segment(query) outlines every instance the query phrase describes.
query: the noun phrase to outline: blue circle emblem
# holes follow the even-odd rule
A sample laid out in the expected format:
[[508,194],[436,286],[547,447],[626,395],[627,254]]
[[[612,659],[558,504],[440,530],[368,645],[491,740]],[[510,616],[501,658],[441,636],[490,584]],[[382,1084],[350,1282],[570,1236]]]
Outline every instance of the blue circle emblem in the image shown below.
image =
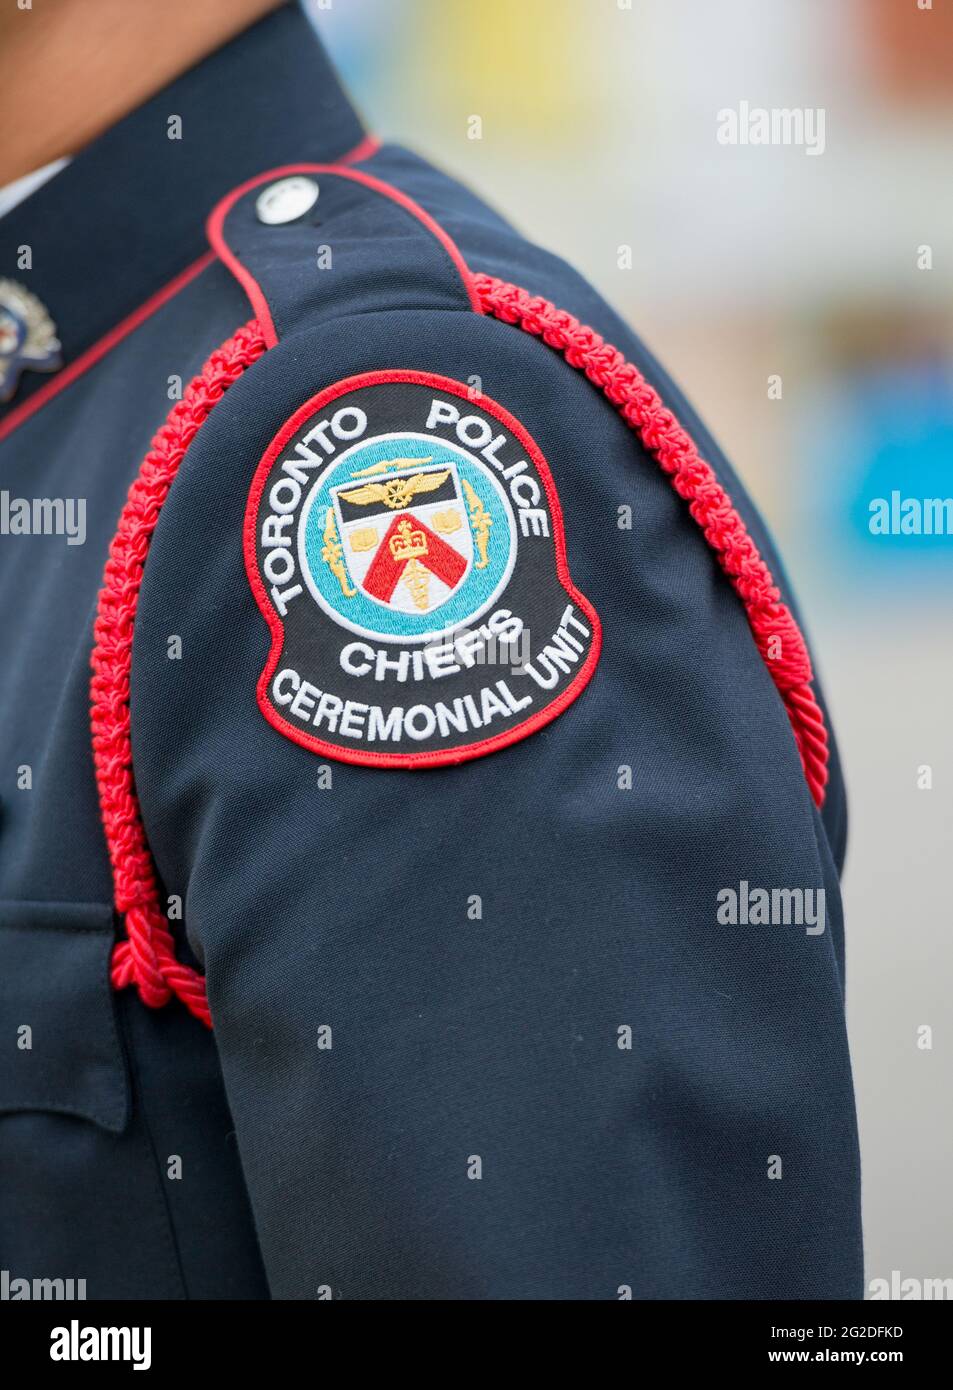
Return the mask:
[[299,560],[311,595],[331,618],[354,633],[397,643],[433,639],[478,619],[502,592],[513,570],[517,548],[517,529],[509,499],[488,466],[458,445],[417,433],[390,433],[353,445],[325,471],[314,485],[302,509],[298,533]]

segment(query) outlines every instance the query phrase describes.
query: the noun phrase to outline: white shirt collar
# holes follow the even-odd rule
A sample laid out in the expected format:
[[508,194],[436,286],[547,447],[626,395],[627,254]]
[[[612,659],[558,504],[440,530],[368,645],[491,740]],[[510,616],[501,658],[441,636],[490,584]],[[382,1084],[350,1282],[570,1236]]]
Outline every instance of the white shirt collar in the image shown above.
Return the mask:
[[33,193],[42,185],[59,173],[70,161],[70,157],[63,157],[27,174],[0,188],[0,219]]

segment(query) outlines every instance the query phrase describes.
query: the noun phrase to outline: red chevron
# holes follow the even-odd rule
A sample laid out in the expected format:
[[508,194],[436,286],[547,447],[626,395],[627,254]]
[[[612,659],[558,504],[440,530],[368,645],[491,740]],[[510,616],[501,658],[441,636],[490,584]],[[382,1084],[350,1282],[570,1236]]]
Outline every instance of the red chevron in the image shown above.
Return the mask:
[[364,577],[363,586],[368,593],[383,602],[389,602],[409,559],[395,559],[390,550],[390,539],[397,534],[397,527],[405,520],[409,520],[415,530],[423,532],[426,537],[428,546],[427,553],[418,557],[421,563],[450,588],[455,587],[466,570],[467,562],[463,556],[410,512],[402,512],[394,517]]

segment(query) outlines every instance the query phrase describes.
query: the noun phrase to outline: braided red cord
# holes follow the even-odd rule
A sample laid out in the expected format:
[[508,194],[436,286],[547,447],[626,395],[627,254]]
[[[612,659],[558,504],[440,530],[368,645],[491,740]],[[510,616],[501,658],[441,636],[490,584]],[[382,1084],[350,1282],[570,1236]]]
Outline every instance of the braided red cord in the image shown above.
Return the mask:
[[548,301],[486,274],[474,275],[475,287],[484,311],[543,339],[604,393],[669,476],[673,489],[689,503],[689,510],[744,604],[755,641],[786,707],[814,804],[822,806],[828,775],[828,739],[824,718],[811,686],[813,675],[806,643],[752,538],[710,465],[700,457],[694,442],[635,367],[597,333]]
[[105,569],[94,630],[91,693],[92,744],[101,812],[112,868],[116,911],[124,917],[126,937],[114,947],[111,975],[116,990],[134,983],[145,1004],[156,1009],[175,996],[209,1028],[211,1021],[203,975],[176,959],[173,939],[160,905],[158,888],[134,786],[129,702],[134,620],[148,547],[161,510],[183,458],[197,432],[226,389],[265,351],[264,336],[253,319],[212,354],[156,435],[125,503]]
[[[173,939],[160,905],[158,888],[134,787],[129,702],[134,621],[148,547],[162,506],[190,443],[225,390],[267,349],[258,321],[252,320],[212,354],[159,430],[127,497],[105,569],[94,630],[91,693],[92,744],[101,812],[112,867],[116,910],[124,919],[126,935],[114,948],[111,975],[116,990],[134,983],[147,1006],[158,1008],[175,996],[209,1028],[211,1021],[203,975],[176,959]],[[821,806],[827,781],[828,741],[824,720],[811,687],[812,671],[805,641],[747,530],[710,466],[700,456],[692,440],[637,369],[594,331],[544,299],[488,275],[475,274],[474,285],[484,311],[540,337],[603,391],[669,476],[745,605],[754,638],[786,706],[813,800]]]

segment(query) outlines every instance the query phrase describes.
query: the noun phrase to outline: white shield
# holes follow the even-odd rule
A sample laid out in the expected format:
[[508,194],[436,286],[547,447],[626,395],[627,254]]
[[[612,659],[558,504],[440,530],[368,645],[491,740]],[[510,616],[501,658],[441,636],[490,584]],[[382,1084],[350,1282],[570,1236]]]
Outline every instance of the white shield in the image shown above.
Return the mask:
[[[332,488],[333,507],[344,560],[352,582],[371,600],[395,611],[418,615],[434,612],[462,586],[473,566],[473,540],[456,464],[450,459],[438,464],[402,458],[397,467],[393,463],[360,472],[350,481]],[[368,586],[389,556],[401,575],[386,598]],[[445,544],[464,562],[449,582],[437,572],[448,567],[439,563],[441,549]]]

